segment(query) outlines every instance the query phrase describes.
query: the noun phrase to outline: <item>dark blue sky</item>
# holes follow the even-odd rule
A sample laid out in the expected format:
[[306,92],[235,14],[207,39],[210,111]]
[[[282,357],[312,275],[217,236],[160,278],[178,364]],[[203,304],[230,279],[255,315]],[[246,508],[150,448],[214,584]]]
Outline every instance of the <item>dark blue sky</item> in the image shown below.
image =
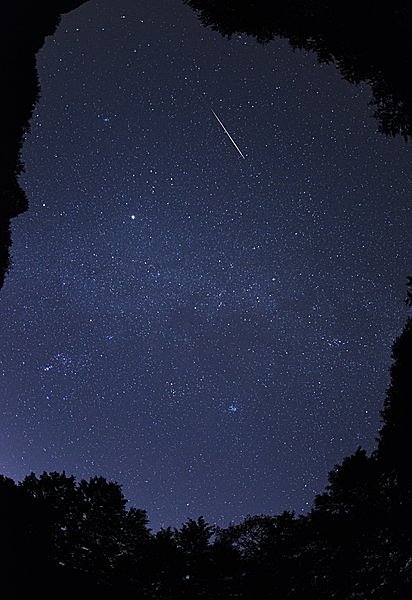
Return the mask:
[[[124,1],[93,0],[64,18],[54,38],[49,38],[38,59],[42,93],[24,149],[26,172],[22,179],[30,201],[29,211],[14,221],[13,268],[2,291],[0,470],[18,480],[31,471],[62,470],[83,477],[101,474],[122,483],[127,499],[148,511],[152,527],[175,525],[192,515],[223,524],[249,514],[307,510],[333,465],[361,445],[372,450],[388,378],[391,344],[405,320],[405,283],[410,266],[412,149],[399,139],[387,139],[376,132],[368,87],[354,87],[341,80],[333,66],[319,66],[312,55],[291,51],[282,40],[263,46],[241,36],[228,41],[201,26],[193,12],[178,0]],[[214,109],[246,157],[243,161],[211,113]]]

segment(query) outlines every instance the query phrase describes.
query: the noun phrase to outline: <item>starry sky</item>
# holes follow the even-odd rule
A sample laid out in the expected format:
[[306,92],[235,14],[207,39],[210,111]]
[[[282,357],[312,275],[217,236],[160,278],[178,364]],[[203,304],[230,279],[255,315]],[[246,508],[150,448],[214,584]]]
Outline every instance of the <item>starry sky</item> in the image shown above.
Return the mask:
[[[13,267],[0,294],[1,343],[0,350],[0,472],[18,480],[31,471],[56,470],[87,478],[99,474],[119,482],[131,504],[146,509],[153,529],[202,515],[210,522],[225,525],[251,514],[307,511],[333,465],[360,446],[373,450],[390,367],[390,346],[405,322],[405,281],[411,270],[411,230],[412,150],[402,139],[387,139],[377,132],[368,87],[348,85],[331,65],[318,65],[314,55],[292,51],[282,39],[263,46],[242,35],[228,40],[201,25],[193,11],[178,0],[109,1],[92,0],[64,17],[54,37],[48,39],[37,60],[42,91],[23,150],[26,172],[20,179],[29,197],[30,209],[13,222]],[[211,111],[218,115],[246,158],[241,157]]]

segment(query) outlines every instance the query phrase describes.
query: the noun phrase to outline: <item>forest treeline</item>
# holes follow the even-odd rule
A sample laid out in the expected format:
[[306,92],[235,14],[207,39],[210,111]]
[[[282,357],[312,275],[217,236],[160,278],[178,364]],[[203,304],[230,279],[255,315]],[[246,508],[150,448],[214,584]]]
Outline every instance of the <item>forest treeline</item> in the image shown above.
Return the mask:
[[[331,471],[326,490],[315,498],[312,510],[307,515],[297,516],[289,512],[274,516],[267,515],[249,516],[241,523],[222,528],[208,524],[203,517],[188,520],[179,528],[167,528],[154,533],[149,529],[146,511],[128,507],[120,486],[101,477],[79,481],[64,473],[29,474],[20,484],[6,477],[0,477],[0,514],[2,565],[1,587],[5,598],[16,599],[40,593],[42,598],[79,597],[148,600],[204,599],[209,600],[248,599],[339,600],[406,600],[412,597],[412,470],[410,466],[412,437],[412,316],[394,344],[390,384],[381,414],[383,423],[377,441],[377,449],[369,456],[361,447]],[[412,286],[407,301],[412,306]]]

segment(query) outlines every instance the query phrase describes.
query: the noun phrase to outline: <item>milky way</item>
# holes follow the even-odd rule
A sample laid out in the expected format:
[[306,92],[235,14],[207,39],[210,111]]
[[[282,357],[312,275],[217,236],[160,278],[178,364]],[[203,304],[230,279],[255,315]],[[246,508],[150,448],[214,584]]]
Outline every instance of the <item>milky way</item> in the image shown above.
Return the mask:
[[[390,366],[390,346],[406,318],[403,301],[410,260],[412,154],[405,142],[376,134],[368,88],[349,86],[331,66],[319,66],[312,55],[292,51],[281,40],[262,46],[242,36],[227,40],[201,26],[193,12],[176,1],[113,2],[93,0],[66,16],[37,58],[42,92],[24,148],[26,171],[22,178],[31,208],[14,222],[13,268],[2,292],[0,471],[18,479],[31,471],[62,470],[84,478],[98,473],[122,483],[127,499],[148,510],[151,526],[176,525],[189,516],[204,515],[208,521],[224,524],[248,514],[307,510],[333,465],[361,445],[373,449]],[[247,157],[242,161],[210,113],[212,105]]]

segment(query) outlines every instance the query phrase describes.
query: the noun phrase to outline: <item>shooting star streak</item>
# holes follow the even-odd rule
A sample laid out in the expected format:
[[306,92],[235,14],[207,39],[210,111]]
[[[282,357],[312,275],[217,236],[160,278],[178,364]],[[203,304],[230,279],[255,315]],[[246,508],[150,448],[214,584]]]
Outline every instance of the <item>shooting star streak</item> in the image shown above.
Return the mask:
[[212,112],[223,129],[224,131],[227,135],[232,143],[243,159],[245,159],[245,157],[228,131],[222,122],[213,109],[211,109]]

